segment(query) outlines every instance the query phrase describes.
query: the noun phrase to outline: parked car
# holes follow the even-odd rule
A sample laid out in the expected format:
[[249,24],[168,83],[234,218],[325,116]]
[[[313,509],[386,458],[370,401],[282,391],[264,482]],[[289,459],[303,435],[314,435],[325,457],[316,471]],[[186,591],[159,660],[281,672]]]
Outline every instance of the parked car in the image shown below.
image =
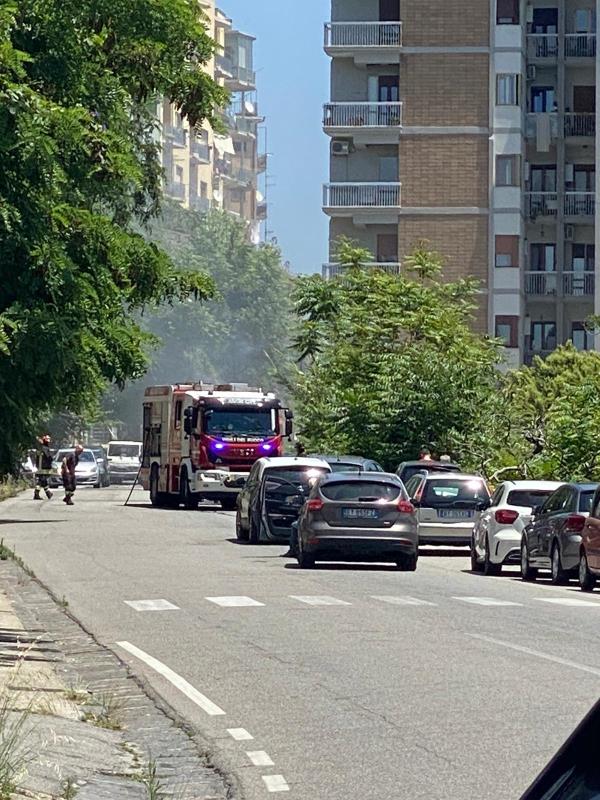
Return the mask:
[[331,468],[332,472],[350,473],[367,472],[384,472],[383,467],[374,460],[358,456],[349,456],[345,455],[337,456],[331,455],[311,454],[311,457],[320,459],[327,462]]
[[262,541],[289,542],[292,524],[297,518],[315,480],[332,471],[329,465],[321,459],[306,457],[266,457],[260,459],[253,465],[246,482],[237,499],[236,524],[236,536],[238,540],[249,540],[252,544]]
[[100,480],[101,487],[108,487],[110,484],[110,479],[107,454],[104,448],[94,446],[90,448],[94,454],[98,465]]
[[[91,485],[95,488],[100,488],[100,480],[98,464],[95,456],[91,449],[87,448],[80,454],[79,462],[76,468],[76,477],[78,485]],[[61,448],[56,452],[54,463],[54,473],[49,480],[50,485],[56,487],[62,485],[61,468],[62,462],[65,457],[74,451],[74,448]]]
[[600,487],[594,494],[589,515],[585,521],[583,530],[579,556],[579,564],[578,575],[580,588],[584,591],[591,591],[595,588],[597,581],[600,577]]
[[300,513],[298,524],[298,562],[301,568],[313,568],[316,561],[395,562],[401,570],[415,571],[418,559],[418,541],[417,520],[415,510],[402,483],[396,475],[375,472],[367,473],[334,473],[317,481]]
[[531,520],[533,508],[540,506],[562,483],[550,481],[509,481],[498,484],[491,500],[491,506],[481,514],[474,527],[471,545],[471,570],[482,571],[487,575],[499,575],[503,565],[519,564],[521,539],[525,527]]
[[552,582],[556,584],[564,583],[579,570],[582,534],[592,503],[597,484],[585,483],[570,483],[561,485],[545,502],[541,507],[535,510],[531,521],[524,529],[521,542],[521,575],[523,580],[535,580],[540,569],[550,570]]
[[471,545],[473,527],[482,511],[488,508],[490,503],[490,495],[485,482],[480,476],[469,474],[449,472],[415,473],[406,485],[407,492],[417,511],[420,544],[437,545]]
[[407,461],[400,464],[396,470],[396,474],[402,481],[406,485],[409,479],[417,473],[430,472],[428,473],[439,472],[461,473],[461,469],[458,465],[451,462],[444,461],[422,460],[416,461]]

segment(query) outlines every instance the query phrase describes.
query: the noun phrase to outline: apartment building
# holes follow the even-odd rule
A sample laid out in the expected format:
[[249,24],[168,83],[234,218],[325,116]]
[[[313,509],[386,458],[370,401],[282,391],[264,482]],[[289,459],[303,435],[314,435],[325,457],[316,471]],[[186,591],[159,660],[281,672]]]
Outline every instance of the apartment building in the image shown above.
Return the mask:
[[192,130],[167,100],[162,100],[156,113],[160,124],[163,168],[165,173],[165,194],[186,208],[202,212],[214,208],[229,212],[247,223],[251,242],[259,243],[261,236],[261,223],[266,220],[267,210],[264,193],[267,158],[260,150],[260,134],[265,119],[258,114],[255,70],[253,66],[254,37],[236,29],[231,19],[215,5],[214,0],[199,0],[206,17],[208,31],[217,44],[215,57],[206,66],[207,72],[232,93],[230,105],[222,111],[222,120],[227,130],[227,134],[215,133],[206,122],[199,130]]
[[324,188],[324,209],[330,218],[330,262],[324,268],[324,275],[336,274],[335,241],[341,234],[354,238],[373,253],[375,264],[396,272],[417,242],[424,238],[445,257],[444,276],[449,280],[470,274],[481,282],[480,303],[474,327],[504,339],[508,364],[514,367],[570,339],[581,349],[594,347],[595,342],[583,323],[600,305],[595,263],[596,211],[596,0],[332,0],[332,18],[325,26],[325,50],[331,57],[331,101],[325,105],[323,124],[331,142],[330,181]]

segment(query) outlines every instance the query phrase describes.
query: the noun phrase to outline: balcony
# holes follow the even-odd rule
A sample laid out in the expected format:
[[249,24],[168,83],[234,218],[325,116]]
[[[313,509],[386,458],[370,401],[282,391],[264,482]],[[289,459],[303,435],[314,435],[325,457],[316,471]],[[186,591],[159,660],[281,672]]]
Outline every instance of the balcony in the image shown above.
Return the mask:
[[196,195],[192,195],[194,196],[190,196],[190,206],[193,210],[202,213],[207,213],[210,209],[210,201],[208,197],[203,197]]
[[210,163],[210,149],[209,145],[203,142],[199,141],[193,141],[191,147],[191,151],[192,155],[195,159],[201,163],[208,164]]
[[[526,123],[526,136],[529,138],[536,138],[539,140],[547,140],[548,132],[551,140],[557,139],[559,130],[558,117],[558,113],[535,113],[531,112],[527,114]],[[540,146],[538,149],[542,149]]]
[[182,147],[186,147],[186,130],[182,127],[169,125],[165,125],[165,134],[167,138],[171,141],[174,146]]
[[596,54],[596,33],[571,33],[565,35],[565,58],[595,58]]
[[557,34],[529,34],[527,37],[527,46],[528,60],[532,61],[539,60],[556,60],[558,56],[559,46],[559,39]]
[[557,215],[558,207],[558,197],[556,192],[526,192],[525,197],[526,215],[533,220],[540,216],[545,217],[552,217]]
[[166,184],[165,189],[165,193],[168,197],[179,200],[185,200],[186,194],[186,184],[179,182],[171,181]]
[[564,137],[594,137],[596,130],[596,117],[595,113],[564,113]]
[[350,135],[361,132],[390,134],[397,142],[402,126],[402,102],[380,102],[376,103],[364,102],[338,102],[324,104],[323,125],[325,132],[331,135]]
[[[371,270],[379,270],[391,275],[399,275],[401,270],[399,262],[371,262],[361,265],[365,268]],[[348,267],[339,263],[329,263],[323,265],[322,272],[323,279],[331,279],[344,274]]]
[[595,192],[566,192],[564,199],[564,217],[593,217],[595,212]]
[[333,183],[324,185],[323,200],[324,211],[332,216],[353,216],[353,212],[368,212],[369,216],[381,211],[393,212],[393,216],[397,219],[397,213],[401,205],[401,184],[392,182],[379,183]]
[[257,164],[257,174],[261,174],[266,172],[268,168],[268,156],[266,153],[258,155]]
[[595,271],[570,271],[568,272],[563,272],[563,294],[569,297],[573,296],[580,297],[584,296],[593,297],[595,293]]
[[525,294],[529,295],[540,296],[556,295],[558,286],[558,277],[556,272],[530,271],[524,273],[525,280],[524,285]]
[[392,22],[363,21],[365,22],[331,22],[325,24],[325,32],[324,47],[328,55],[332,56],[353,57],[356,63],[369,64],[385,64],[400,63],[400,49],[402,45],[402,22]]
[[554,352],[555,348],[549,348],[544,349],[526,349],[524,356],[524,365],[530,366],[536,356],[545,359]]

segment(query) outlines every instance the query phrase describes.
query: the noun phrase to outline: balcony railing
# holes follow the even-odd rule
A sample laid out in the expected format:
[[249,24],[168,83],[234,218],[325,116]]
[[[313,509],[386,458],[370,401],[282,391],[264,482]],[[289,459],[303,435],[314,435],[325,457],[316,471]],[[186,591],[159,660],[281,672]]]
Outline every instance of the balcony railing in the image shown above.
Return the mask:
[[595,290],[595,271],[570,271],[563,273],[563,292],[565,296],[594,296]]
[[397,127],[402,126],[402,102],[381,102],[377,103],[363,102],[354,102],[352,103],[327,103],[324,107],[324,128],[353,128],[374,127],[378,128]]
[[165,189],[165,193],[169,196],[176,199],[185,199],[186,193],[186,186],[184,183],[176,182],[167,182]]
[[201,196],[195,195],[190,197],[190,207],[194,210],[198,212],[206,212],[210,210],[210,201],[208,197],[203,197]]
[[197,141],[193,141],[191,147],[192,155],[198,159],[199,161],[207,164],[210,163],[210,149],[209,145],[203,142]]
[[183,147],[185,147],[186,143],[186,130],[182,127],[173,126],[167,125],[165,129],[166,136],[176,145]]
[[540,216],[556,216],[558,208],[558,197],[556,192],[525,192],[526,209],[526,213],[530,218],[534,219]]
[[525,293],[529,295],[536,295],[540,296],[549,295],[557,295],[558,279],[556,272],[529,271],[525,273]]
[[547,136],[549,126],[550,139],[554,139],[558,138],[558,132],[559,128],[558,121],[558,114],[553,112],[543,113],[531,112],[527,114],[526,123],[526,135],[530,138],[537,137],[538,135]]
[[401,183],[333,183],[324,185],[324,196],[323,203],[326,208],[399,208],[401,204]]
[[595,211],[595,192],[566,192],[564,200],[564,215],[569,217],[576,216],[593,216]]
[[526,349],[524,356],[524,362],[527,366],[531,365],[535,357],[537,356],[544,359],[553,353],[555,349],[555,345],[551,347],[552,343],[547,341],[546,344],[546,348],[542,349],[534,348]]
[[564,116],[564,136],[587,137],[594,137],[596,130],[596,117],[595,113],[566,113]]
[[325,24],[325,48],[372,48],[376,47],[399,48],[402,43],[402,22],[333,22]]
[[[365,268],[371,270],[380,270],[392,275],[400,275],[400,264],[397,262],[371,262],[361,265]],[[324,279],[330,279],[343,274],[348,269],[347,265],[343,265],[339,263],[329,263],[323,265],[322,274]]]
[[528,34],[527,39],[528,57],[540,59],[556,59],[558,55],[559,45],[558,34]]
[[565,35],[565,57],[570,58],[587,58],[596,56],[596,33],[572,33]]
[[256,86],[256,73],[251,69],[237,65],[232,65],[231,70],[232,77],[235,82],[252,86]]

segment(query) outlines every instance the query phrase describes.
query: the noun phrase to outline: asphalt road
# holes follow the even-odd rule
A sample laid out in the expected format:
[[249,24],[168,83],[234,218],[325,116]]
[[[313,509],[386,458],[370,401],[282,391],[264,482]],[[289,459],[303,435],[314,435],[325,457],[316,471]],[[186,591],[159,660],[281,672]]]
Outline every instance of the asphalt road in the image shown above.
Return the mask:
[[[123,508],[126,489],[79,489],[74,508],[66,508],[58,498],[36,504],[27,495],[0,505],[0,534],[98,639],[116,651],[210,742],[217,764],[236,777],[247,800],[267,797],[279,790],[298,800],[516,800],[600,694],[600,592],[584,596],[575,584],[553,588],[546,579],[524,585],[513,569],[497,579],[471,574],[466,550],[422,552],[417,573],[401,573],[386,567],[329,566],[303,572],[282,556],[285,547],[236,544],[233,515],[209,507],[196,511],[151,509],[141,488],[134,491],[132,507]],[[155,610],[157,603],[135,605],[141,601],[167,601],[167,610]]]

